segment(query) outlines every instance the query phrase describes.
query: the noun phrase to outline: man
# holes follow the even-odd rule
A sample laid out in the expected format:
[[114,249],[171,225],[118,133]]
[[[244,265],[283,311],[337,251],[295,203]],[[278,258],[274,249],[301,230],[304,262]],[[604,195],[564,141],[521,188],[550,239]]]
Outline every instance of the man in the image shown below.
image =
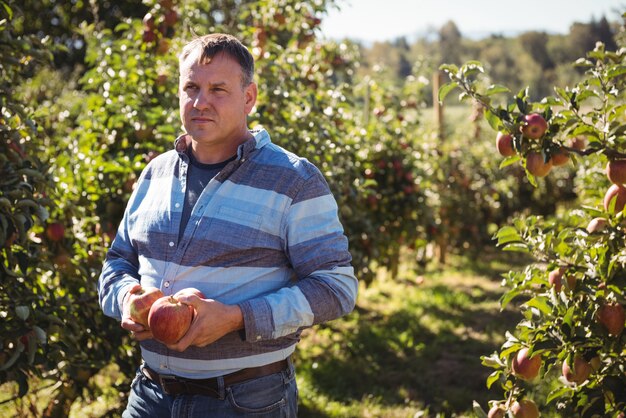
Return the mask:
[[[235,37],[214,33],[194,40],[184,47],[179,59],[180,73],[179,89],[180,115],[185,132],[175,140],[175,149],[158,156],[146,166],[130,199],[116,237],[108,253],[99,282],[100,303],[105,314],[115,318],[140,341],[143,363],[133,383],[124,417],[224,417],[252,415],[256,417],[295,417],[297,413],[297,391],[291,358],[302,329],[349,313],[354,307],[358,287],[342,226],[338,219],[336,202],[320,172],[311,163],[273,144],[267,130],[248,131],[246,118],[256,102],[257,88],[253,81],[254,61],[247,49]],[[195,308],[196,314],[188,332],[176,343],[167,347],[153,339],[150,330],[130,320],[128,297],[142,286],[156,286],[167,296],[189,287],[198,288],[207,298],[190,295],[180,297],[180,301]]]

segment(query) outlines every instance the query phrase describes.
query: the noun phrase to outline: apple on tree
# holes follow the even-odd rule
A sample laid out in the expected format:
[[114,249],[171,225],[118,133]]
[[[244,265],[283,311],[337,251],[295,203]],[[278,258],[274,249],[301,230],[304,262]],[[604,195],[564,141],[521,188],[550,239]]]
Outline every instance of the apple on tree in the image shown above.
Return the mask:
[[605,218],[597,217],[593,219],[592,219],[587,226],[586,229],[589,234],[600,232],[605,229],[608,224],[608,222]]
[[626,159],[619,160],[610,160],[607,164],[606,169],[606,173],[608,178],[612,183],[620,185],[626,183]]
[[567,361],[564,361],[562,367],[562,374],[566,381],[571,383],[580,384],[587,380],[592,370],[591,366],[589,362],[585,361],[585,359],[579,355],[575,355],[572,366],[571,368]]
[[518,377],[525,380],[532,380],[538,376],[542,363],[541,356],[537,355],[529,356],[529,348],[525,347],[520,349],[514,358],[513,358],[511,366],[513,374]]
[[626,187],[620,184],[612,184],[607,191],[604,197],[603,201],[604,209],[608,212],[611,206],[611,202],[615,200],[614,213],[618,213],[621,212],[626,204]]
[[559,148],[559,150],[551,155],[551,160],[552,162],[554,167],[562,166],[568,163],[570,159],[568,151],[562,148]]
[[[548,276],[548,282],[550,286],[554,287],[557,293],[561,291],[564,277],[566,270],[564,267],[561,267],[551,271]],[[574,290],[576,283],[576,277],[568,274],[565,278],[569,290]]]
[[502,156],[507,157],[512,156],[516,154],[516,152],[513,146],[513,139],[512,135],[503,133],[499,131],[496,138],[496,146],[498,151]]
[[53,222],[48,225],[46,229],[46,235],[50,241],[55,241],[53,242],[59,241],[63,239],[65,234],[65,228],[63,224],[59,222]]
[[488,411],[487,418],[504,418],[506,412],[504,407],[500,404],[496,404]]
[[511,411],[514,418],[536,418],[540,416],[539,410],[536,405],[532,400],[528,399],[523,399],[518,401],[515,401],[511,407]]
[[523,124],[521,127],[521,131],[524,136],[531,139],[538,139],[542,137],[545,133],[548,128],[548,124],[543,116],[537,113],[533,113],[524,116],[523,120]]
[[538,152],[528,152],[526,159],[526,168],[533,176],[538,177],[544,177],[551,171],[553,163],[551,159],[545,162],[542,154]]
[[614,302],[603,304],[597,311],[597,321],[605,327],[610,335],[619,336],[624,329],[626,318],[625,312],[623,307],[621,304]]
[[155,301],[164,296],[161,290],[155,287],[147,287],[141,287],[131,290],[128,303],[130,304],[129,312],[130,317],[133,321],[142,325],[148,329],[148,316],[151,307]]

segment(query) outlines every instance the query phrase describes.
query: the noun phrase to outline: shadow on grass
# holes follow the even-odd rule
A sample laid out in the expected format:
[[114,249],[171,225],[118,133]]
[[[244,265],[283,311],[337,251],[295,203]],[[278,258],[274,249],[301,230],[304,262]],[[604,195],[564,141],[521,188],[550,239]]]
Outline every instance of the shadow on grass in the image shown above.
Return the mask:
[[[512,311],[481,308],[481,302],[498,300],[500,294],[493,292],[469,292],[440,285],[423,289],[424,295],[418,302],[406,301],[392,314],[384,316],[377,312],[358,309],[348,318],[352,325],[348,332],[333,323],[326,324],[318,331],[330,335],[341,334],[342,339],[330,339],[314,356],[308,351],[298,357],[298,371],[305,374],[317,391],[332,401],[337,401],[344,404],[374,397],[380,405],[401,405],[410,402],[429,407],[431,412],[458,413],[470,410],[473,399],[485,406],[487,400],[497,398],[498,393],[488,391],[484,382],[492,370],[481,365],[480,356],[490,354],[500,346],[491,337],[504,334],[505,330],[513,328],[519,319],[518,314]],[[323,417],[323,412],[304,409],[300,417]]]

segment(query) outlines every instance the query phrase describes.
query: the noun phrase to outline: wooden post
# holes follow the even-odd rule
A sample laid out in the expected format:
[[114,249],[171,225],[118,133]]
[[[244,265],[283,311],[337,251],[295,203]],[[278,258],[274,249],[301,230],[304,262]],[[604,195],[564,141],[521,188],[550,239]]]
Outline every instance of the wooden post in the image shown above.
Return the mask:
[[366,80],[366,89],[364,101],[363,127],[367,129],[368,123],[369,125],[370,102],[371,90],[370,81],[369,77],[366,77],[365,82]]
[[444,139],[444,114],[443,103],[439,103],[439,90],[442,83],[444,74],[440,71],[436,71],[433,75],[432,83],[433,85],[432,91],[433,101],[433,105],[434,117],[437,128],[438,137],[442,142]]
[[[440,71],[436,71],[433,75],[432,83],[433,85],[432,93],[433,99],[433,108],[434,118],[436,125],[437,132],[440,143],[442,143],[445,139],[444,112],[444,104],[439,102],[439,91],[440,87],[443,83],[444,74]],[[448,221],[447,214],[440,210],[441,227],[435,239],[437,250],[437,257],[440,264],[445,264],[448,242],[447,229]],[[443,184],[440,185],[439,193],[442,195],[446,193],[445,179]],[[443,177],[447,180],[447,175]]]

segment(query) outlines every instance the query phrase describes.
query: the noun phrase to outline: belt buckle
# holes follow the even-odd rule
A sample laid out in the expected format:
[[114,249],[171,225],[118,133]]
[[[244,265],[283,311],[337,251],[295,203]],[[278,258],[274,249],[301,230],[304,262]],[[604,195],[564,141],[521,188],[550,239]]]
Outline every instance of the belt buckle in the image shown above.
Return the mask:
[[185,382],[180,380],[174,375],[163,375],[159,374],[159,382],[164,392],[168,395],[176,394],[170,389],[173,389],[172,386],[177,384],[180,385],[185,386]]

